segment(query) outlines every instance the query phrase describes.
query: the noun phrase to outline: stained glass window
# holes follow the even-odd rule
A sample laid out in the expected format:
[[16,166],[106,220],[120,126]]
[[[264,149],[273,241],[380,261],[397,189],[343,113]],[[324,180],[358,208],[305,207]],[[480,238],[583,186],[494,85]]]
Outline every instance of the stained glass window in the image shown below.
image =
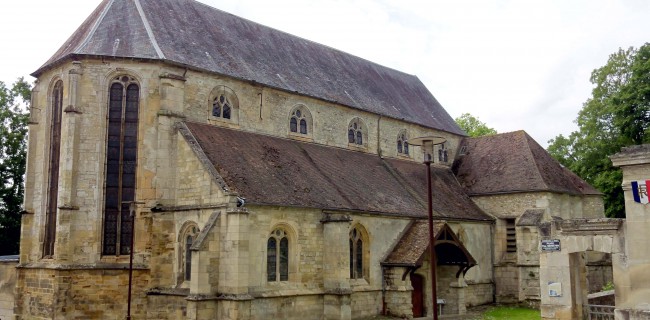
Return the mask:
[[350,279],[356,279],[363,278],[364,274],[363,269],[364,269],[363,260],[363,240],[360,231],[355,228],[351,230],[349,239],[350,253]]
[[270,235],[267,242],[267,281],[271,282],[278,281],[288,281],[289,267],[289,240],[284,230],[280,229],[276,229]]
[[139,87],[129,76],[116,77],[110,88],[109,95],[106,153],[106,160],[104,194],[104,220],[103,247],[102,254],[107,255],[125,255],[130,253],[131,245],[133,222],[129,208],[129,202],[135,201],[138,133],[139,93]]

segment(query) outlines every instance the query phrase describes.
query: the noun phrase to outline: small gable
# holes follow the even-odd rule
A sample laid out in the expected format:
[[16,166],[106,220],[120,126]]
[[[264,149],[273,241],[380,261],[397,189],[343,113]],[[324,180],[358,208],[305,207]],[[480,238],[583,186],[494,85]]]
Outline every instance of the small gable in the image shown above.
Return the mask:
[[[424,220],[419,220],[412,223],[393,249],[392,251],[382,263],[382,265],[387,266],[420,267],[424,258],[428,256],[428,249],[430,244],[428,230],[428,221]],[[476,261],[471,255],[449,226],[443,222],[434,222],[434,236],[436,239],[436,257],[438,265],[456,265],[460,267],[460,271],[466,272],[467,270],[476,265]]]

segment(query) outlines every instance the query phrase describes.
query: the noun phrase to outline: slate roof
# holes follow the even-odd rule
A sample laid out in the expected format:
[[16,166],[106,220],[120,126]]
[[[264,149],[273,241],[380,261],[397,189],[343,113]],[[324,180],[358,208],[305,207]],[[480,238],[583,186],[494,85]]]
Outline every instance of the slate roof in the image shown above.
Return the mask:
[[90,16],[56,53],[32,75],[36,76],[62,62],[81,57],[109,57],[159,60],[168,63],[197,70],[217,73],[316,98],[337,103],[370,112],[461,135],[465,134],[417,77],[385,67],[335,49],[276,30],[216,9],[193,0],[104,0]]
[[561,165],[524,131],[513,132],[473,138],[464,138],[462,145],[466,146],[466,154],[457,159],[452,167],[460,183],[465,189],[469,195],[478,195],[523,192],[546,191],[563,193],[575,195],[601,195],[601,193],[579,177]]
[[[414,217],[427,217],[425,166],[419,163],[393,159],[385,160],[376,155],[257,134],[191,122],[181,123],[181,131],[188,143],[199,149],[199,158],[203,153],[207,159],[208,171],[214,168],[229,190],[237,193],[250,204],[306,207],[337,210],[346,210]],[[439,219],[456,220],[476,220],[491,221],[491,217],[482,212],[463,191],[450,170],[446,168],[432,167],[434,215]]]

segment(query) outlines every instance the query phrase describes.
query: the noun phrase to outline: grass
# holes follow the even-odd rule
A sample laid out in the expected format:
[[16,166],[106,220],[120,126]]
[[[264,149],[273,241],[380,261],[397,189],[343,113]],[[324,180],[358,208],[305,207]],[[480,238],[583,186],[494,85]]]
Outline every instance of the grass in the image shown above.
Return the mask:
[[517,307],[509,307],[504,306],[500,307],[495,307],[488,310],[483,314],[482,319],[487,320],[537,320],[541,319],[541,315],[539,310]]

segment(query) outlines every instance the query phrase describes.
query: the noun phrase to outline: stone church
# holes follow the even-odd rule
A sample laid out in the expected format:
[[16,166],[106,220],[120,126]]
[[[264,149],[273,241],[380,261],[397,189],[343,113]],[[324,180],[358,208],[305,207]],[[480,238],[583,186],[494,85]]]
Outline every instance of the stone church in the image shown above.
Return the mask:
[[427,179],[420,148],[409,144],[409,138],[438,135],[447,141],[436,150],[432,181],[438,299],[442,314],[463,314],[466,307],[500,301],[540,303],[537,224],[555,218],[603,217],[601,194],[553,160],[542,147],[523,131],[469,139],[417,77],[238,17],[192,0],[104,0],[59,50],[36,72],[30,123],[25,201],[19,262],[16,271],[13,313],[21,319],[122,319],[127,313],[130,252],[133,256],[131,313],[135,319],[352,319],[381,314],[408,317],[432,315],[429,269],[427,221]]

